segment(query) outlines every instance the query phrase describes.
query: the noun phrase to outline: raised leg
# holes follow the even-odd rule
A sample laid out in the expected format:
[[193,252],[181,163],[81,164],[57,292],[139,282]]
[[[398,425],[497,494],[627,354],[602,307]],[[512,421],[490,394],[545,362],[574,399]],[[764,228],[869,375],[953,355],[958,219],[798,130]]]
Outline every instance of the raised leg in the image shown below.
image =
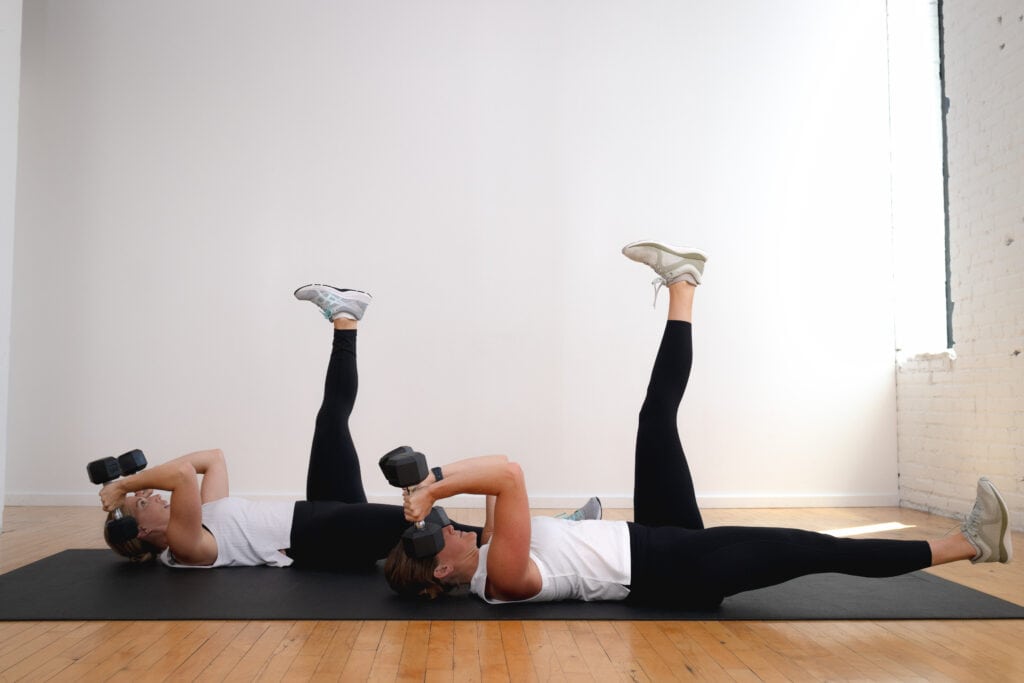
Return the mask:
[[361,479],[361,470],[357,453],[349,428],[348,421],[355,402],[358,388],[358,377],[356,359],[356,321],[338,317],[334,322],[334,340],[326,376],[323,402],[317,416],[307,475],[307,501],[333,501],[349,503],[365,503],[367,500]]
[[697,503],[692,478],[678,432],[678,409],[687,385],[692,361],[692,311],[695,286],[680,280],[668,287],[670,297],[668,319],[654,364],[645,400],[640,412],[635,455],[634,508],[636,522],[649,526],[676,526],[688,529],[702,529],[704,525]]

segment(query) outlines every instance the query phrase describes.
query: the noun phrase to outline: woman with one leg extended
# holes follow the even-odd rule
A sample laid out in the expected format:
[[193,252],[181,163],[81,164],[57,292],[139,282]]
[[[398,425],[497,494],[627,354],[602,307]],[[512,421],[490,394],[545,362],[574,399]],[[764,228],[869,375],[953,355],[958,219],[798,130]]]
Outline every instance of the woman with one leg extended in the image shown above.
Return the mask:
[[653,242],[637,242],[624,247],[625,256],[650,266],[659,274],[655,286],[668,286],[670,298],[668,318],[640,416],[635,455],[634,523],[607,521],[568,522],[530,517],[525,482],[521,468],[501,455],[465,460],[443,467],[441,479],[429,478],[405,497],[406,519],[421,520],[435,502],[459,493],[477,493],[494,497],[485,545],[478,548],[472,533],[448,528],[445,548],[435,557],[416,561],[393,548],[384,567],[391,587],[402,595],[434,597],[461,584],[487,602],[561,600],[637,600],[707,608],[736,593],[773,585],[811,573],[836,572],[871,577],[893,576],[952,561],[1008,562],[1012,555],[1007,508],[990,481],[981,479],[974,509],[959,534],[932,541],[844,539],[802,530],[764,527],[721,527],[705,529],[696,502],[692,480],[678,434],[677,413],[688,380],[692,359],[691,321],[694,290],[701,280],[706,256],[698,250],[677,248]]
[[[333,345],[326,376],[324,396],[317,418],[308,468],[306,500],[295,502],[257,502],[229,496],[227,466],[221,450],[198,451],[107,484],[99,493],[104,507],[112,517],[114,509],[137,519],[139,536],[118,543],[107,537],[109,547],[137,562],[155,558],[172,567],[289,566],[342,570],[367,568],[386,554],[408,526],[401,506],[368,503],[362,484],[358,457],[348,426],[358,387],[356,356],[357,326],[372,298],[364,292],[310,284],[295,291],[296,298],[316,304],[334,327]],[[594,518],[600,516],[600,502],[595,499],[571,515],[575,518]],[[172,491],[172,501],[166,501],[152,490]],[[455,524],[455,528],[468,532],[481,532],[480,528]]]

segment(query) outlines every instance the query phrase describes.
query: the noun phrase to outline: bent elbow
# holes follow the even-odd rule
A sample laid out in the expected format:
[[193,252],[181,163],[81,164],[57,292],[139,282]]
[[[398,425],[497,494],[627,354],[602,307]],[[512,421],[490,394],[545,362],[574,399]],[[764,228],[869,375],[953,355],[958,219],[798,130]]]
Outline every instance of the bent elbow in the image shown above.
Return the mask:
[[525,486],[525,476],[521,466],[518,462],[510,461],[505,465],[505,475],[511,485],[518,486]]
[[179,465],[177,474],[179,482],[184,483],[196,479],[198,474],[196,469],[192,463],[188,462],[184,462]]

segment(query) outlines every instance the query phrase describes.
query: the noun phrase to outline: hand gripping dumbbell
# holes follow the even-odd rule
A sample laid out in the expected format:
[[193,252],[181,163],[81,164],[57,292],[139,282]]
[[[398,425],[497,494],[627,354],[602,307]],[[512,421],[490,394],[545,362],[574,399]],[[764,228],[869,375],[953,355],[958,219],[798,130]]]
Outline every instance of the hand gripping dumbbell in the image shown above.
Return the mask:
[[[91,462],[87,465],[87,470],[90,481],[94,484],[104,485],[122,476],[126,476],[144,469],[147,464],[146,458],[141,450],[135,449],[116,458],[109,457]],[[120,509],[116,509],[114,513],[114,518],[107,521],[107,534],[112,542],[119,543],[134,538],[138,535],[138,526],[136,520],[130,517],[124,517]]]
[[[434,556],[443,549],[445,544],[443,528],[451,523],[443,508],[435,506],[424,520],[415,523],[402,534],[403,548],[408,556],[417,559]],[[424,455],[407,446],[401,446],[384,455],[379,462],[382,471],[390,484],[408,491],[424,480],[429,473]]]

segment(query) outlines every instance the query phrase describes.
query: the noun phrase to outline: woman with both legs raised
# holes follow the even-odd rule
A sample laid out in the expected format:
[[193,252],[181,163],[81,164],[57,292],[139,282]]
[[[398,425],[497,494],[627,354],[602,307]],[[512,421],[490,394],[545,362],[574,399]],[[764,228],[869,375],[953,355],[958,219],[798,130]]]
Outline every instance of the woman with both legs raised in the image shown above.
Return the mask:
[[[368,503],[362,484],[359,461],[348,423],[356,398],[358,383],[356,356],[357,326],[372,298],[364,292],[311,284],[295,291],[296,298],[313,302],[333,325],[333,345],[327,371],[322,405],[317,415],[307,474],[306,499],[298,502],[251,501],[229,495],[227,464],[221,450],[198,451],[111,482],[100,490],[101,500],[110,520],[117,511],[136,520],[138,535],[127,539],[112,538],[109,529],[104,538],[114,551],[138,563],[158,559],[171,567],[290,566],[339,570],[363,570],[383,558],[408,526],[401,506]],[[600,501],[594,499],[567,517],[573,519],[593,519],[601,517]],[[454,528],[467,533],[482,533],[482,529],[455,523]],[[169,502],[153,490],[171,491],[173,495]]]
[[728,596],[814,573],[835,572],[868,577],[893,576],[952,561],[1009,562],[1012,554],[1007,508],[995,487],[984,477],[978,483],[976,504],[959,533],[935,540],[842,539],[804,530],[764,527],[704,527],[677,427],[677,412],[688,380],[692,359],[692,305],[696,287],[701,282],[706,256],[697,250],[641,241],[625,246],[623,254],[656,270],[656,287],[667,286],[670,300],[667,321],[639,418],[635,458],[634,521],[569,521],[531,517],[522,469],[501,455],[459,461],[443,467],[405,495],[405,515],[411,521],[423,519],[436,502],[463,492],[488,495],[488,520],[480,548],[475,531],[446,527],[444,548],[432,558],[413,559],[397,545],[388,556],[384,571],[392,588],[401,595],[435,597],[460,585],[489,603],[563,600],[639,600],[693,607],[715,606]]

